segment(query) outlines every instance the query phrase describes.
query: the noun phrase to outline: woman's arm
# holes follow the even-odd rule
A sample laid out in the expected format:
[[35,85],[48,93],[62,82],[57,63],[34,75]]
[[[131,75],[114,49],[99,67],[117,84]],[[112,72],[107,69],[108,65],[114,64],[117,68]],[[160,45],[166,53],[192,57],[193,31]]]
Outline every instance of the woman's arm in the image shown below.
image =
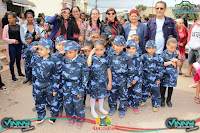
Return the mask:
[[5,25],[3,31],[2,39],[8,44],[15,44],[16,39],[9,39],[8,29],[8,25]]
[[20,35],[21,41],[24,43],[22,44],[26,44],[24,31],[24,26],[21,26],[20,29]]
[[54,24],[56,22],[58,15],[59,14],[55,14],[54,16],[49,19],[47,23],[52,24]]

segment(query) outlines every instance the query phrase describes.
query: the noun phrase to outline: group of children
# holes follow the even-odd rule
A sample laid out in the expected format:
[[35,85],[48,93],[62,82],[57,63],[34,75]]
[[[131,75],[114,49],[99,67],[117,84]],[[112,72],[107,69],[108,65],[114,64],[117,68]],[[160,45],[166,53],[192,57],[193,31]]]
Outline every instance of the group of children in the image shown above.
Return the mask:
[[[62,116],[63,106],[65,109],[66,115],[69,119],[69,125],[73,125],[77,120],[77,127],[81,128],[83,124],[85,116],[85,106],[86,94],[90,95],[91,114],[94,118],[98,118],[98,115],[95,110],[95,104],[98,98],[100,112],[105,115],[113,115],[117,109],[117,99],[119,99],[119,116],[123,118],[128,108],[133,107],[135,113],[139,113],[139,106],[143,106],[146,102],[149,92],[151,95],[153,111],[158,111],[159,106],[165,107],[165,91],[168,86],[168,96],[166,101],[168,106],[171,107],[171,97],[173,89],[176,85],[178,72],[177,67],[179,64],[178,56],[176,52],[177,42],[175,38],[170,38],[167,42],[167,48],[161,55],[155,54],[156,46],[153,40],[148,41],[145,46],[146,53],[144,55],[139,47],[139,35],[133,35],[127,43],[122,35],[109,38],[106,34],[101,34],[96,31],[91,31],[90,41],[86,41],[82,49],[77,42],[69,40],[65,40],[64,36],[58,36],[55,43],[56,53],[50,54],[53,47],[53,43],[50,39],[43,38],[39,40],[36,45],[30,41],[32,37],[28,34],[26,38],[27,42],[27,47],[24,51],[24,55],[27,73],[33,78],[29,81],[33,83],[33,95],[39,120],[36,123],[42,123],[46,116],[45,106],[50,106],[51,117],[50,122],[55,123],[55,117]],[[107,111],[103,108],[104,98],[108,96],[109,111]]]

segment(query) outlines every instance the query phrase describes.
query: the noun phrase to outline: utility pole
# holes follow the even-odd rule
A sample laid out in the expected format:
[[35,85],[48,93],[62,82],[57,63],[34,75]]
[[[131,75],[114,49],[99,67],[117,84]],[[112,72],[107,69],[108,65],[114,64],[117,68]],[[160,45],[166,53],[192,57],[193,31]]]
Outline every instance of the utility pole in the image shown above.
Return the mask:
[[97,0],[95,0],[96,4],[95,2],[95,7],[97,10]]

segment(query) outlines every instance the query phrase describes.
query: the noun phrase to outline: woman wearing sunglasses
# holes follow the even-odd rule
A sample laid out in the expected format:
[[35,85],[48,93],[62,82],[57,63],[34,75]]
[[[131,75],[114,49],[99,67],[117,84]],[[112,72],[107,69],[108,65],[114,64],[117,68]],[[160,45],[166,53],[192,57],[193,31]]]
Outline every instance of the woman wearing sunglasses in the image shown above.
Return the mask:
[[115,9],[114,8],[110,8],[106,11],[106,15],[105,19],[104,24],[102,24],[100,32],[103,33],[108,33],[106,34],[114,36],[119,35],[123,35],[124,37],[124,29],[121,23],[118,21]]

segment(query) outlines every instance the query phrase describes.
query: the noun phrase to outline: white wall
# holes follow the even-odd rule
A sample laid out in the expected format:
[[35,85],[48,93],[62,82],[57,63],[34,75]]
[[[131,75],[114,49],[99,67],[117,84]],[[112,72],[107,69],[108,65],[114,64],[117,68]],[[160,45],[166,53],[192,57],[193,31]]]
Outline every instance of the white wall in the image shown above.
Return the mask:
[[61,4],[63,0],[28,0],[32,2],[37,6],[34,8],[30,8],[33,9],[35,12],[35,16],[37,17],[39,13],[44,13],[46,17],[47,16],[51,16],[55,15],[55,14],[60,12],[62,8],[62,4]]

